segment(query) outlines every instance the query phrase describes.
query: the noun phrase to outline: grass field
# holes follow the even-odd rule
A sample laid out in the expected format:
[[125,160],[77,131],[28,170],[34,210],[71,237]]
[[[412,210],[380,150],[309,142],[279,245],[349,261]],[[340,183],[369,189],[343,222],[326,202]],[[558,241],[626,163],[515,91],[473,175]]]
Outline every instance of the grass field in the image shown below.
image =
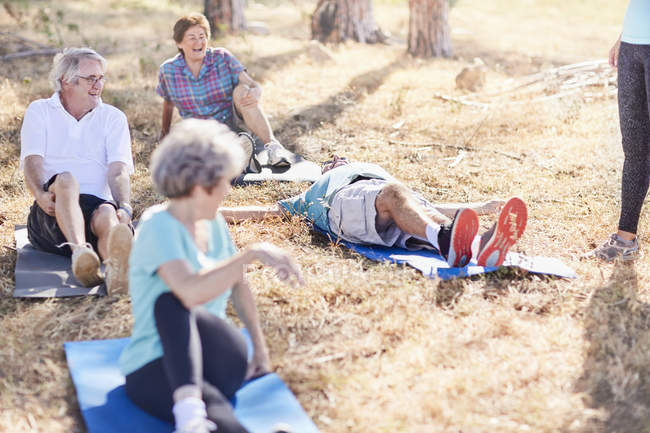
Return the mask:
[[[579,256],[606,238],[617,227],[622,160],[616,96],[587,96],[603,89],[595,86],[562,98],[543,98],[554,93],[551,83],[495,99],[489,96],[538,72],[566,64],[604,58],[620,31],[626,0],[459,0],[450,13],[454,56],[448,59],[417,60],[406,55],[407,5],[401,1],[375,1],[375,20],[392,35],[392,45],[364,46],[352,42],[330,48],[334,60],[320,64],[309,56],[309,20],[313,2],[269,0],[265,3],[248,2],[248,20],[266,22],[271,31],[269,36],[231,36],[214,42],[230,49],[263,86],[263,104],[281,141],[316,161],[338,154],[379,164],[433,201],[479,201],[519,194],[529,206],[528,230],[515,249],[526,254],[557,256],[577,270],[578,279],[566,280],[506,271],[478,278],[444,282],[428,279],[412,269],[374,263],[331,243],[296,220],[232,226],[237,246],[267,240],[293,252],[305,275],[307,286],[296,290],[283,285],[261,268],[252,267],[248,275],[255,292],[273,364],[322,432],[650,432],[650,260],[647,253],[631,265],[612,265],[580,260]],[[15,258],[13,225],[24,223],[32,200],[18,168],[22,115],[30,101],[52,95],[46,79],[50,56],[0,62],[0,432],[81,432],[85,429],[65,362],[63,341],[128,337],[132,321],[128,297],[39,300],[12,299]],[[102,99],[126,112],[131,129],[136,168],[132,181],[136,214],[162,199],[153,192],[146,167],[160,129],[161,99],[154,94],[158,65],[176,52],[170,29],[179,14],[202,9],[202,2],[165,0],[10,1],[12,15],[0,8],[0,55],[21,48],[5,31],[45,44],[90,45],[109,59],[108,82]],[[267,184],[233,190],[225,205],[270,203],[301,191],[305,185]],[[466,95],[455,88],[455,76],[477,56],[487,64],[486,88],[479,95]],[[492,102],[486,109],[438,99],[435,94]],[[643,212],[639,226],[642,249],[647,251],[648,212]],[[456,146],[472,147],[460,157]],[[490,225],[491,217],[481,217],[482,227]]]

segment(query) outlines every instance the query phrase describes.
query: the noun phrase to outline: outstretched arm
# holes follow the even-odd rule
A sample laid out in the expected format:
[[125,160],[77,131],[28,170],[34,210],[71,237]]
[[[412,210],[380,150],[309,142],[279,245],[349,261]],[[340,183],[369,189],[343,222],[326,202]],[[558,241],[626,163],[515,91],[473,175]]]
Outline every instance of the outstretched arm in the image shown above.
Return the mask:
[[259,317],[254,298],[245,275],[233,289],[231,297],[235,309],[239,317],[248,331],[253,345],[253,358],[249,364],[245,379],[250,379],[270,372],[270,364],[267,346],[261,329]]
[[270,218],[275,218],[284,216],[284,214],[277,204],[273,205],[259,206],[226,207],[220,207],[219,210],[228,223],[235,223],[246,220],[259,221]]
[[467,208],[475,210],[478,215],[486,215],[498,213],[505,203],[505,200],[497,199],[493,199],[485,202],[461,203],[450,203],[434,204],[433,206],[442,214],[449,218],[453,218],[457,210],[463,208]]

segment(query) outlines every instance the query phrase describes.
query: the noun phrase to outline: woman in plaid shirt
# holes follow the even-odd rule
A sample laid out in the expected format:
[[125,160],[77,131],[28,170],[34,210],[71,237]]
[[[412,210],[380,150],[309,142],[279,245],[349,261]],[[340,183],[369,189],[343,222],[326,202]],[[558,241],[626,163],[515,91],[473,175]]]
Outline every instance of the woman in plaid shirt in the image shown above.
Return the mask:
[[161,138],[169,132],[174,106],[178,109],[180,115],[184,118],[214,119],[235,129],[236,121],[241,115],[246,126],[265,143],[265,147],[268,151],[270,165],[289,165],[292,154],[283,147],[276,139],[268,121],[259,103],[261,96],[261,86],[248,75],[244,66],[225,48],[209,48],[210,28],[205,15],[194,13],[178,19],[174,26],[173,37],[179,49],[179,54],[165,61],[160,68],[156,92],[164,99]]

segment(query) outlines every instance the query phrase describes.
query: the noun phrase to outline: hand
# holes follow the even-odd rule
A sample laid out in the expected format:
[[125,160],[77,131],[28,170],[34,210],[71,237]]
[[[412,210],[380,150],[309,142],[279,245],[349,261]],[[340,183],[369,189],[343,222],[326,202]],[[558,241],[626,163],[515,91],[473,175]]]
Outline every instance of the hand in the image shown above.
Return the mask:
[[[272,267],[276,271],[276,275],[282,282],[288,282],[294,286],[296,282],[300,285],[305,285],[297,264],[285,251],[269,243],[260,243],[249,247],[255,258],[264,264]],[[295,279],[290,279],[292,275]]]
[[261,87],[255,85],[253,86],[245,86],[246,90],[242,98],[241,103],[243,107],[252,107],[258,104],[258,103],[261,98]]
[[620,36],[612,47],[609,52],[609,65],[614,68],[617,68],[621,41],[621,40]]
[[265,348],[255,348],[254,355],[247,367],[246,375],[245,376],[245,380],[253,379],[267,374],[271,371],[269,358],[267,352]]
[[55,193],[50,191],[44,191],[36,197],[36,201],[39,207],[48,215],[54,217],[55,215]]

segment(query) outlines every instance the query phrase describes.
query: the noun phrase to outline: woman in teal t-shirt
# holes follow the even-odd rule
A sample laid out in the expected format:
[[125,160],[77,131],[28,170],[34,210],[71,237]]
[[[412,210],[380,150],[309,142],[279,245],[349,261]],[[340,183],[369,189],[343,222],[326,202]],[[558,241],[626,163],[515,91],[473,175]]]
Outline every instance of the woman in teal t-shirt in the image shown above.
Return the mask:
[[[221,432],[247,432],[236,419],[229,401],[245,380],[265,374],[270,370],[267,348],[260,326],[254,299],[244,274],[244,265],[257,260],[275,269],[279,279],[302,283],[297,266],[287,254],[270,244],[255,244],[238,253],[229,235],[223,216],[217,212],[234,176],[240,173],[243,165],[243,152],[237,143],[237,137],[224,126],[207,120],[189,119],[177,124],[152,156],[151,169],[154,184],[158,191],[169,198],[169,204],[152,207],[145,212],[138,227],[131,252],[129,278],[134,322],[131,339],[120,358],[121,368],[126,377],[126,393],[137,405],[155,416],[175,422],[177,432],[204,433],[216,428]],[[249,363],[246,342],[241,332],[228,321],[225,314],[228,298],[232,299],[235,310],[250,334],[254,352]]]
[[620,127],[622,138],[622,145],[625,157],[622,172],[621,209],[617,232],[612,234],[604,243],[589,254],[607,261],[620,260],[634,260],[638,255],[637,228],[642,207],[648,190],[650,175],[650,0],[630,0],[625,17],[622,33],[609,52],[609,64],[618,68],[618,100]]

